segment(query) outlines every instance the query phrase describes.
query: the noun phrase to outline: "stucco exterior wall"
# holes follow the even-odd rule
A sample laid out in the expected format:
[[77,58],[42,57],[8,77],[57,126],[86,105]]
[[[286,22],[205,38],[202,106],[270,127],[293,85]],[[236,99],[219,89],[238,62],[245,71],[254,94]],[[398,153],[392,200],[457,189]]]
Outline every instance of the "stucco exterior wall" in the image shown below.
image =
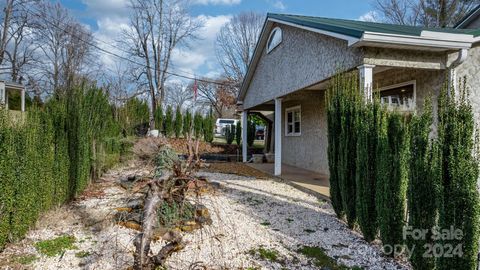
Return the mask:
[[440,52],[426,51],[428,50],[419,51],[400,49],[366,47],[364,51],[364,63],[381,66],[387,66],[403,68],[433,69],[444,69],[446,64],[446,58],[444,53]]
[[[328,143],[327,134],[327,120],[325,102],[325,91],[306,91],[301,93],[288,96],[282,104],[282,160],[283,163],[317,172],[328,174],[328,164],[327,147]],[[285,120],[286,122],[285,112],[288,108],[292,107],[301,105],[301,136],[285,136]]]
[[[470,91],[470,98],[471,102],[475,115],[476,122],[479,127],[480,125],[480,43],[477,43],[469,50],[467,59],[460,65],[456,68],[457,76],[457,80],[465,76],[466,76],[467,80],[467,86]],[[455,59],[457,57],[457,53],[449,55],[449,60]]]
[[264,49],[248,88],[244,100],[243,107],[247,109],[311,85],[323,80],[334,75],[337,68],[351,69],[357,66],[361,63],[362,55],[362,49],[356,48],[348,48],[346,41],[288,26],[280,25],[283,35],[283,41],[273,50],[269,53]]

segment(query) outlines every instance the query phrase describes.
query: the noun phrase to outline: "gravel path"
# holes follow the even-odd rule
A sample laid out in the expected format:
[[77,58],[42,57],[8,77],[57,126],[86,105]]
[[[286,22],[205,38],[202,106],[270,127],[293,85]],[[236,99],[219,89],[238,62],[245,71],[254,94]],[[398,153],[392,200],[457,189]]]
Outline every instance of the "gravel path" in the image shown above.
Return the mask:
[[[378,248],[367,243],[357,234],[349,229],[335,217],[331,205],[281,182],[265,179],[259,179],[228,174],[201,172],[208,179],[221,185],[217,193],[191,199],[206,205],[210,212],[214,224],[184,235],[184,239],[189,242],[185,249],[174,254],[168,261],[168,269],[317,269],[314,260],[296,252],[303,246],[321,247],[340,264],[350,267],[357,266],[367,269],[410,269],[381,255]],[[112,220],[116,207],[124,206],[129,194],[117,184],[122,176],[131,174],[146,175],[150,172],[146,169],[137,169],[134,165],[107,173],[96,187],[99,196],[87,196],[67,206],[61,207],[46,214],[21,242],[8,246],[0,255],[0,269],[125,269],[133,264],[133,238],[139,232],[116,225]],[[54,238],[65,234],[75,236],[77,249],[65,251],[62,255],[47,257],[39,254],[33,246],[38,241]],[[36,255],[37,259],[26,267],[13,262],[17,258],[28,254]],[[260,256],[259,250],[267,251],[274,254],[276,258]],[[158,251],[164,243],[158,241],[151,247],[154,252]],[[79,259],[79,251],[85,252],[89,255]]]

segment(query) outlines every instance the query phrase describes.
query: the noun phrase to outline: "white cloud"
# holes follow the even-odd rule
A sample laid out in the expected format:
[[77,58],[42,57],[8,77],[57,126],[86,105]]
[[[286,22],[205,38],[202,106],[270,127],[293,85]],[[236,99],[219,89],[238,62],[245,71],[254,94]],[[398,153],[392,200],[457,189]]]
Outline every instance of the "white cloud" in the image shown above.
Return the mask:
[[[224,15],[214,16],[200,15],[195,18],[204,22],[204,26],[198,33],[198,39],[194,40],[190,43],[188,48],[177,48],[173,51],[172,60],[171,72],[176,72],[190,77],[194,74],[201,76],[217,75],[221,74],[221,69],[218,63],[215,53],[215,43],[216,35],[224,24],[230,20],[231,15]],[[89,16],[95,19],[98,27],[94,32],[94,36],[98,40],[97,44],[104,49],[120,55],[125,55],[121,48],[115,48],[121,38],[123,29],[129,29],[129,11],[128,4],[129,0],[81,0],[87,6],[86,10]],[[108,68],[112,69],[116,69],[118,64],[121,60],[116,57],[102,53],[99,57],[104,65]],[[240,3],[242,0],[193,0],[199,3],[224,4],[233,4]],[[173,75],[169,80],[177,79]]]
[[378,16],[376,12],[374,11],[368,11],[368,12],[362,15],[357,19],[361,21],[371,22],[375,22],[377,21],[376,19]]
[[240,4],[241,2],[241,0],[194,0],[193,2],[194,4],[207,5],[211,4],[214,5],[233,5]]
[[180,49],[173,50],[172,61],[174,64],[175,71],[178,71],[190,73],[198,73],[202,68],[203,74],[197,74],[200,76],[208,76],[213,74],[217,75],[221,74],[215,53],[215,43],[216,37],[222,26],[230,20],[231,16],[229,15],[210,16],[200,15],[196,18],[204,22],[204,27],[199,31],[198,36],[200,38],[190,45],[190,48],[180,50]]
[[280,0],[276,1],[275,1],[273,5],[274,7],[275,8],[283,11],[284,9],[285,11],[286,7],[284,3]]

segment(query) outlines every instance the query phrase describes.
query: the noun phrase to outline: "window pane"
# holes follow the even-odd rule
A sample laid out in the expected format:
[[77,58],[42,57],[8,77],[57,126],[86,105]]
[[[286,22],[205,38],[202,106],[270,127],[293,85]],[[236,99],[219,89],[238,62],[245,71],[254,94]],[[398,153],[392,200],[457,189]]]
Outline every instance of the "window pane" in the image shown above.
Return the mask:
[[292,124],[288,124],[287,129],[287,133],[289,133],[289,134],[293,132],[293,125]]
[[292,120],[293,117],[292,112],[288,112],[287,115],[287,119],[288,117],[287,122],[289,123],[293,122],[293,118]]
[[295,133],[300,133],[300,122],[295,122]]
[[300,121],[300,111],[295,111],[294,117],[294,121],[296,122]]

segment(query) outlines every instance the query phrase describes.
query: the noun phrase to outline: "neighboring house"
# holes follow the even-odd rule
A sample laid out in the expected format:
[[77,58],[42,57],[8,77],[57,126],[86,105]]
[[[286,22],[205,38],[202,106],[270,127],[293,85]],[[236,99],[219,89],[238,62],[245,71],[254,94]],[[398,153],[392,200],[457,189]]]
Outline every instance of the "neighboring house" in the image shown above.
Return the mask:
[[20,104],[20,111],[25,111],[25,93],[26,91],[25,86],[18,84],[10,82],[2,81],[0,81],[0,106],[5,106],[6,109],[9,109],[9,97],[8,93],[13,93],[11,92],[16,91],[20,92],[21,101]]
[[[256,49],[241,89],[238,99],[239,109],[243,111],[243,127],[249,113],[274,113],[273,134],[273,146],[275,153],[275,175],[281,175],[281,163],[323,173],[328,174],[327,141],[327,121],[325,101],[325,93],[329,80],[339,68],[346,70],[358,70],[361,83],[365,88],[368,95],[372,95],[371,89],[380,91],[382,102],[395,106],[408,111],[421,110],[426,97],[433,95],[435,103],[442,85],[446,78],[453,80],[467,75],[477,122],[480,117],[480,8],[477,8],[458,24],[458,28],[436,29],[337,19],[278,14],[268,14]],[[247,148],[243,147],[243,157],[246,162]]]

